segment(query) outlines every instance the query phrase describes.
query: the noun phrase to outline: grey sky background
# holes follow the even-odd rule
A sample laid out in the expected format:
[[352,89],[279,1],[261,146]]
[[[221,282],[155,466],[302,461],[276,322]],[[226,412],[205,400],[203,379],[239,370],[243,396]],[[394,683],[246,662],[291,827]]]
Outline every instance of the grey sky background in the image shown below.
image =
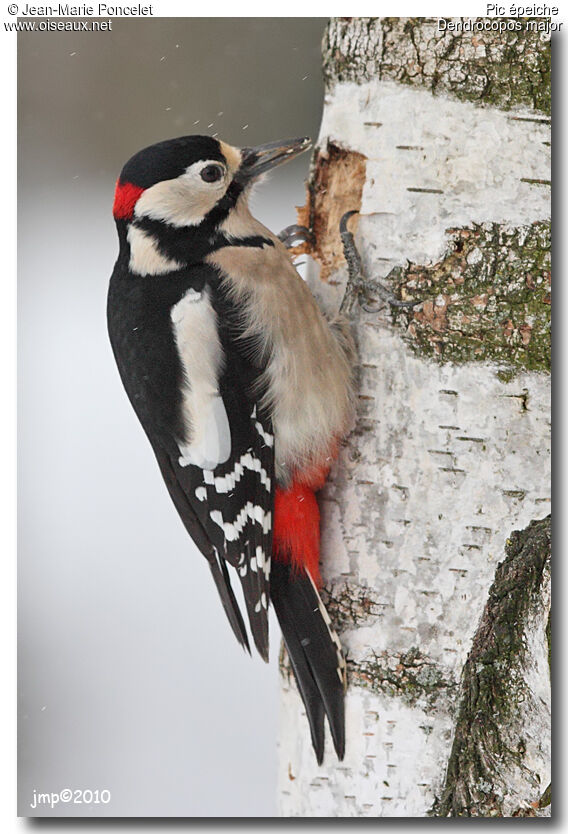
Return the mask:
[[[122,389],[108,343],[105,318],[106,290],[118,247],[111,211],[115,178],[129,155],[149,143],[187,133],[215,133],[234,145],[252,144],[298,135],[317,136],[323,97],[319,52],[324,19],[183,19],[114,20],[110,33],[24,33],[18,39],[19,477],[19,814],[51,816],[271,816],[275,814],[279,630],[273,618],[270,667],[244,655],[231,634],[205,562],[190,543],[163,485],[153,455]],[[257,216],[276,231],[295,220],[294,205],[303,204],[308,154],[273,175],[254,200]],[[34,792],[61,791],[64,787],[111,791],[110,804],[29,808]]]

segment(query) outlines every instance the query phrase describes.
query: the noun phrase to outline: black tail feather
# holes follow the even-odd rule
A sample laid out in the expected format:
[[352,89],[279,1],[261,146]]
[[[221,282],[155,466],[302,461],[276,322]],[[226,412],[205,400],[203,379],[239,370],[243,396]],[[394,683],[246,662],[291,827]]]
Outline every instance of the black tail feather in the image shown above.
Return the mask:
[[232,588],[227,566],[225,561],[222,557],[218,557],[209,561],[210,568],[225,611],[233,631],[239,643],[250,653],[250,647],[245,625],[242,617],[241,612]]
[[321,765],[323,755],[323,714],[327,715],[336,752],[340,760],[344,758],[345,742],[344,713],[344,664],[337,639],[330,627],[327,613],[311,580],[307,574],[294,571],[290,566],[274,560],[271,573],[271,597],[281,628],[301,696],[304,702],[308,716],[316,758]]
[[325,714],[324,705],[316,682],[312,674],[294,625],[293,619],[285,604],[274,603],[284,640],[301,697],[304,703],[310,728],[312,743],[318,764],[323,762],[325,735],[324,722]]

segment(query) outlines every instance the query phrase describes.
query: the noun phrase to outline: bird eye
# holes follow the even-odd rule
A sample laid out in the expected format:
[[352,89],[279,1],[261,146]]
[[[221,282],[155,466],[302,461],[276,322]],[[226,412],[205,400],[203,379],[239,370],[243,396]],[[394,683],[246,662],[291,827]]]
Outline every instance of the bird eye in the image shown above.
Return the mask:
[[210,183],[215,182],[221,179],[223,175],[223,169],[218,165],[208,165],[202,169],[200,173],[202,179],[206,182]]

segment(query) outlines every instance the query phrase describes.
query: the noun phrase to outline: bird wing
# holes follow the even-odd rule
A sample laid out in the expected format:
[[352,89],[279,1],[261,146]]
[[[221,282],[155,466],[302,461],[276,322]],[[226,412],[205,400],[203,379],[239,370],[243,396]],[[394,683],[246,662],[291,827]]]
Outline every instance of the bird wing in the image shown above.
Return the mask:
[[179,405],[190,428],[189,442],[181,442],[174,432],[162,429],[153,445],[171,496],[190,534],[208,559],[226,611],[237,638],[244,644],[242,620],[231,587],[226,562],[235,568],[242,586],[252,636],[261,656],[268,661],[268,626],[269,584],[274,493],[274,441],[270,416],[262,409],[260,382],[264,368],[258,362],[258,353],[243,337],[242,326],[215,273],[207,271],[205,284],[198,290],[190,286],[169,312],[182,371],[180,382],[183,394]]
[[190,536],[206,558],[208,562],[225,611],[232,629],[238,641],[250,653],[249,643],[245,625],[238,604],[234,595],[225,561],[211,542],[206,531],[178,479],[175,468],[170,457],[161,446],[155,444],[154,451],[163,477],[174,504]]
[[242,337],[242,324],[223,291],[216,270],[201,265],[157,278],[137,277],[119,259],[109,288],[108,321],[112,346],[125,390],[151,443],[170,495],[188,532],[207,559],[231,625],[240,643],[248,648],[246,630],[230,583],[228,565],[235,569],[242,586],[253,639],[262,657],[268,659],[268,626],[269,582],[274,492],[274,445],[270,415],[262,409],[259,384],[263,370],[258,354]]
[[248,402],[248,420],[244,419],[243,402],[235,402],[236,393],[224,391],[222,397],[231,430],[232,453],[230,459],[208,470],[192,464],[180,465],[180,455],[159,447],[155,452],[170,494],[186,528],[209,562],[226,611],[237,638],[244,645],[242,620],[231,588],[227,563],[235,569],[242,586],[252,637],[261,656],[268,661],[268,618],[270,563],[272,544],[272,526],[274,454],[267,423],[258,412],[258,404]]

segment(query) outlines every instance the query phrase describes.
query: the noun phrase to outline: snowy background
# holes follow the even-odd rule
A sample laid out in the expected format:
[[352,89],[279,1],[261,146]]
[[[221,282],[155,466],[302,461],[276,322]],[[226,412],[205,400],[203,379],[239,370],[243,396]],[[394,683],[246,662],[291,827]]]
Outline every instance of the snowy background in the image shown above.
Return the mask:
[[[122,389],[108,343],[105,318],[106,290],[118,247],[111,211],[115,178],[129,155],[149,143],[192,132],[215,133],[236,146],[295,136],[317,136],[324,92],[319,67],[323,19],[183,19],[113,20],[111,33],[21,33],[18,40],[19,326],[19,814],[49,816],[273,816],[276,810],[277,670],[279,631],[273,618],[270,667],[243,654],[229,629],[205,562],[188,539],[162,483],[153,455]],[[309,154],[276,172],[254,199],[257,216],[275,231],[295,221],[294,205],[303,204]],[[33,793],[66,789],[110,790],[110,804],[29,808]]]

